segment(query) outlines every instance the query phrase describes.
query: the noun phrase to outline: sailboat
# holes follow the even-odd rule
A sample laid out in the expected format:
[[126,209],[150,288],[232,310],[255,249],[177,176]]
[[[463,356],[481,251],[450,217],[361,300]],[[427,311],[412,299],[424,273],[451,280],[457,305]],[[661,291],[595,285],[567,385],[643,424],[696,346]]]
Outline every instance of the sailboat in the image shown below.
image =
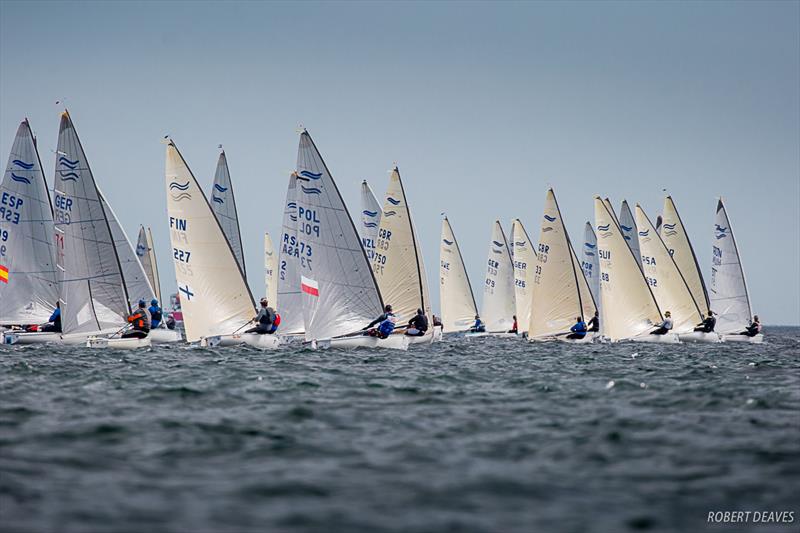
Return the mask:
[[304,333],[303,304],[302,294],[300,290],[300,250],[298,245],[297,230],[296,173],[292,173],[289,178],[282,225],[282,234],[279,252],[279,265],[277,281],[277,309],[281,316],[280,330],[283,335],[299,335]]
[[636,258],[624,238],[623,232],[606,202],[595,196],[595,223],[598,239],[598,254],[600,266],[600,286],[602,303],[601,332],[605,338],[611,341],[632,340],[643,342],[679,342],[676,335],[648,335],[664,319]]
[[626,242],[637,259],[640,269],[643,268],[638,238],[638,230],[636,220],[628,204],[627,200],[623,200],[620,211],[619,218],[617,222],[621,230]]
[[[47,322],[54,310],[58,299],[58,283],[53,235],[53,214],[50,198],[35,139],[27,118],[18,127],[0,187],[0,303],[0,326],[39,324]],[[60,339],[59,333],[34,333],[21,336],[40,341]],[[20,342],[20,333],[8,331],[4,337],[6,343]]]
[[405,324],[416,315],[418,309],[422,309],[430,325],[429,329],[424,336],[409,338],[409,344],[433,342],[435,334],[430,306],[430,300],[424,263],[399,170],[396,166],[390,176],[380,221],[372,264],[374,275],[382,296],[387,304],[391,304],[399,324]]
[[487,268],[484,286],[484,292],[480,315],[485,325],[487,333],[507,333],[513,324],[513,316],[516,312],[514,285],[514,273],[513,262],[505,235],[500,223],[497,219],[493,224],[491,237],[488,250]]
[[442,223],[440,253],[440,296],[441,318],[444,333],[467,331],[474,323],[475,317],[478,313],[471,285],[465,267],[459,246],[448,218],[444,216]]
[[300,286],[302,294],[305,337],[314,346],[326,346],[347,348],[362,347],[378,347],[408,349],[408,337],[404,335],[391,335],[385,339],[360,334],[363,328],[383,312],[383,300],[354,224],[334,180],[309,134],[305,129],[300,136],[297,160],[297,246],[299,250]]
[[759,343],[763,342],[763,333],[752,337],[737,334],[749,326],[752,312],[745,276],[739,251],[722,197],[717,202],[715,217],[711,278],[709,289],[710,304],[717,317],[715,331],[722,334],[725,341],[733,341]]
[[375,243],[377,239],[381,217],[381,209],[377,199],[367,181],[363,179],[361,189],[361,207],[362,207],[360,232],[362,244],[367,255],[368,260],[372,262],[375,252]]
[[235,198],[225,151],[221,150],[218,160],[210,198],[213,211],[228,241],[236,259],[237,265],[246,279],[246,271],[241,237]]
[[665,243],[658,234],[654,226],[639,204],[635,206],[639,246],[644,274],[659,307],[664,312],[669,311],[672,317],[673,329],[668,335],[682,334],[692,332],[695,325],[703,320],[702,313],[688,285]]
[[523,225],[519,219],[515,219],[512,224],[510,239],[510,248],[514,269],[514,283],[516,314],[518,326],[518,333],[522,334],[528,331],[531,313],[531,285],[533,277],[532,272],[536,259],[534,246]]
[[550,340],[556,339],[571,342],[590,342],[595,338],[595,333],[588,333],[581,339],[567,339],[570,329],[576,322],[576,316],[585,320],[595,315],[596,307],[589,286],[573,249],[553,190],[549,188],[546,197],[532,285],[532,305],[528,337],[529,341]]
[[255,303],[233,250],[220,224],[196,179],[172,140],[168,138],[166,150],[165,180],[170,233],[176,278],[181,301],[186,337],[189,342],[198,342],[202,345],[223,345],[244,343],[264,349],[273,349],[279,347],[280,339],[273,335],[260,335],[240,332],[252,322],[255,315]]
[[597,238],[591,223],[587,221],[584,230],[584,241],[582,249],[582,267],[584,275],[588,283],[598,311],[601,311],[600,290],[600,281],[599,260],[597,252]]
[[265,231],[264,238],[264,251],[265,295],[270,305],[277,306],[277,293],[278,287],[276,278],[278,269],[277,260],[274,250],[273,242],[269,233]]

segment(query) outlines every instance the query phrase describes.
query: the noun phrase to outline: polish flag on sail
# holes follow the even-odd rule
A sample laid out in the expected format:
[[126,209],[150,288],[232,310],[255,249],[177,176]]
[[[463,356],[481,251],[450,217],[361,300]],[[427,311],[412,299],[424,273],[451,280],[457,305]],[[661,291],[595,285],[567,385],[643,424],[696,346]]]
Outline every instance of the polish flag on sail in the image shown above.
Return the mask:
[[305,293],[314,296],[319,296],[319,292],[318,283],[314,280],[301,276],[301,290]]

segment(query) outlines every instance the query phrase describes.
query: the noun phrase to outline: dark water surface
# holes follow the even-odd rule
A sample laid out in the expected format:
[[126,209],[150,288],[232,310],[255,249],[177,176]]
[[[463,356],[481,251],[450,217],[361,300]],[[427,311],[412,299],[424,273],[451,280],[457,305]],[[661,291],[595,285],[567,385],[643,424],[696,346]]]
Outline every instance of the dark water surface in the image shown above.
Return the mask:
[[[293,349],[269,354],[247,348],[206,349],[179,347],[128,353],[65,347],[0,347],[0,529],[7,531],[610,531],[797,531],[800,519],[800,328],[771,328],[765,345],[535,345],[507,339],[454,340],[401,352],[348,352]],[[709,510],[794,511],[794,525],[706,525]]]

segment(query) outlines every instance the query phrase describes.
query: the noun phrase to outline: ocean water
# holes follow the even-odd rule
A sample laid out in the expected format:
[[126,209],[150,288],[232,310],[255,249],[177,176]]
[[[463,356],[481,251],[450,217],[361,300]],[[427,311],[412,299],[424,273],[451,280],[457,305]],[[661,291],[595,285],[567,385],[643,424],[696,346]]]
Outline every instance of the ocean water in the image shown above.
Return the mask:
[[[372,531],[381,532],[476,531],[797,531],[800,516],[800,328],[769,328],[765,345],[533,345],[511,339],[454,339],[430,346],[413,346],[408,352],[312,351],[300,347],[272,353],[245,348],[208,349],[175,347],[139,352],[94,351],[65,347],[0,347],[0,530],[9,531],[110,532]],[[709,511],[794,511],[794,524],[708,525]]]

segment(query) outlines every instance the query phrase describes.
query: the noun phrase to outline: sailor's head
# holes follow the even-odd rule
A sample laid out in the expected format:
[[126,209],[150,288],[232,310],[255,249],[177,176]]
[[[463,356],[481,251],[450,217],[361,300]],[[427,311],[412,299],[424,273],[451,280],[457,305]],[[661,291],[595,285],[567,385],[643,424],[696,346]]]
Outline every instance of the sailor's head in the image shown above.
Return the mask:
[[712,317],[715,313],[711,310],[709,310],[708,313],[708,317]]
[[514,315],[512,317],[514,321],[517,321],[517,317],[518,316]]
[[582,317],[581,316],[577,316],[576,319],[577,322],[581,322],[582,321]]
[[392,312],[392,306],[388,304],[384,306],[384,312],[388,312],[386,313]]
[[475,318],[476,320],[480,319],[480,316],[477,314],[476,313]]
[[758,315],[754,315],[753,320],[757,322],[759,321],[759,319]]
[[668,318],[672,316],[671,315],[670,311],[666,311],[664,316]]
[[150,303],[152,304],[150,305],[157,306],[158,304],[158,300],[155,298],[153,298]]
[[417,315],[423,315],[424,313],[422,309],[420,308],[418,308],[417,311]]
[[262,307],[267,307],[268,305],[268,300],[265,298],[261,298],[260,303]]
[[599,311],[595,311],[594,316],[597,317],[599,316]]
[[139,308],[143,308],[146,307],[146,303],[144,299],[140,299],[138,303]]

